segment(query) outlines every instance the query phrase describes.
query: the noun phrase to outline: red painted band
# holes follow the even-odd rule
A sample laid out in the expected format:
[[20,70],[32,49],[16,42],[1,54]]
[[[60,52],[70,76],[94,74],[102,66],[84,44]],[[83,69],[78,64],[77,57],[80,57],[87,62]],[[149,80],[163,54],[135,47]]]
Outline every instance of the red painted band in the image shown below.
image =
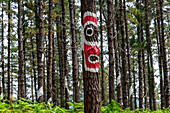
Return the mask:
[[84,25],[87,21],[91,21],[95,23],[97,26],[97,18],[92,16],[86,16],[84,19],[83,28],[84,26]]

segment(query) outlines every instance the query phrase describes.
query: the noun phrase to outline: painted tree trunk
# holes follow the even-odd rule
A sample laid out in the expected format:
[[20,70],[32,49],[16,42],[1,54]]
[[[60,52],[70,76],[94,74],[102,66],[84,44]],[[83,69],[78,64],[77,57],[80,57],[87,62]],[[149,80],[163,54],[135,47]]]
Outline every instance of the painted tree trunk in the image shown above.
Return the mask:
[[83,35],[82,40],[83,38],[83,52],[84,60],[83,58],[84,64],[83,72],[84,86],[84,112],[87,113],[101,113],[101,106],[100,91],[100,87],[99,80],[100,82],[99,65],[99,57],[98,38],[98,31],[96,9],[96,0],[81,0],[82,14],[82,18],[83,32],[82,30]]
[[74,102],[78,102],[76,103],[80,102],[80,96],[79,89],[80,89],[78,85],[79,80],[78,67],[77,52],[77,43],[76,45],[77,41],[76,32],[75,15],[75,0],[69,0],[69,4],[70,16],[71,29],[72,39],[72,62],[73,78],[73,98]]

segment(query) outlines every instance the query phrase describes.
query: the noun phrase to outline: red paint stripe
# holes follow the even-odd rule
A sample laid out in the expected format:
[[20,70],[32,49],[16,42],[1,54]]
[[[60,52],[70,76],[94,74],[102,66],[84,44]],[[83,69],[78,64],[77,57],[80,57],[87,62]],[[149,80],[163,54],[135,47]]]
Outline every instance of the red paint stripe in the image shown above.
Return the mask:
[[92,16],[86,16],[84,19],[83,27],[84,25],[87,21],[91,21],[95,23],[96,23],[97,26],[97,18]]

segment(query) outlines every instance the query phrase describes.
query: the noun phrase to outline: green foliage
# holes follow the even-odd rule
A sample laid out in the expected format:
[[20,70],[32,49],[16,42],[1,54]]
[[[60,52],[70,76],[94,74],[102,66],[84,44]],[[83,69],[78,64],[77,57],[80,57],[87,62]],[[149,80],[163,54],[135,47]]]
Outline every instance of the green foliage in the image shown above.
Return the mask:
[[[68,102],[70,109],[60,108],[59,106],[55,106],[52,104],[48,103],[44,103],[32,102],[31,100],[27,100],[22,98],[22,99],[15,102],[9,102],[8,100],[4,100],[2,103],[0,100],[0,113],[32,113],[36,112],[37,113],[84,113],[84,107],[83,103],[72,103]],[[162,110],[152,111],[148,109],[144,110],[140,109],[137,109],[133,111],[128,108],[124,110],[121,110],[120,104],[112,100],[111,104],[110,104],[106,106],[102,106],[101,109],[102,113],[135,113],[169,113],[170,111],[170,109],[169,108]]]

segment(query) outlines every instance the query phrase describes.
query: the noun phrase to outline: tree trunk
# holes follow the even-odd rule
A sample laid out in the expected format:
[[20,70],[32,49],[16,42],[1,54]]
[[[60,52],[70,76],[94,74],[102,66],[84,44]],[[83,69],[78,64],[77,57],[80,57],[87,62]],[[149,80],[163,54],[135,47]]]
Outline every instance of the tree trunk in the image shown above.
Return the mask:
[[[4,9],[3,8],[4,4],[3,6],[3,0],[2,2],[2,33],[1,31],[2,35],[1,33],[2,37],[1,35],[2,39],[2,53],[0,54],[2,54],[1,58],[2,62],[2,87],[0,95],[2,95],[2,93],[5,97],[5,78],[4,73],[5,75],[4,68],[4,19],[3,21],[4,17],[4,13],[3,15]],[[4,96],[3,99],[5,99]]]
[[133,93],[132,82],[131,67],[131,61],[130,52],[129,48],[130,50],[130,45],[128,33],[128,26],[126,14],[126,5],[125,0],[123,0],[124,6],[124,16],[125,24],[126,38],[127,48],[127,52],[128,66],[129,81],[129,93],[130,107],[133,111],[134,109],[134,104]]
[[[161,30],[160,26],[161,28],[160,23],[160,8],[158,4],[159,1],[156,1],[156,6],[157,16],[158,14],[157,19],[158,33],[157,37],[156,35],[157,40],[158,52],[158,59],[159,67],[160,81],[160,85],[161,99],[161,108],[162,110],[164,106],[165,108],[164,92],[165,94],[164,90],[163,85],[163,71],[162,73],[163,68],[162,63],[163,58],[163,54],[162,50],[163,52],[162,48],[163,50],[162,43],[161,34]],[[155,21],[155,25],[156,27],[156,23]],[[158,38],[159,36],[159,40]]]
[[[143,74],[142,69],[143,71],[142,60],[142,49],[140,49],[138,51],[138,64],[139,68],[138,66],[139,74],[139,108],[142,109],[143,109]],[[142,37],[141,34],[141,27],[143,26],[140,26],[141,22],[140,18],[141,18],[139,14],[137,17],[137,19],[139,23],[137,26],[137,33],[138,39],[140,46],[139,44],[139,48],[141,48],[142,43],[141,38]],[[137,5],[136,6],[139,11],[140,9],[139,0],[136,0]]]
[[113,41],[113,23],[114,25],[113,20],[113,0],[107,0],[107,10],[108,14],[107,27],[107,31],[108,43],[109,59],[109,101],[111,102],[112,99],[115,100],[115,96],[114,81],[114,61],[113,48],[114,50]]
[[105,94],[105,82],[104,69],[103,53],[103,29],[102,22],[103,24],[102,17],[102,0],[99,0],[100,4],[100,33],[101,47],[101,55],[100,53],[101,57],[101,74],[102,78],[101,83],[102,91],[101,89],[102,93],[102,97],[103,105],[105,106],[106,105]]
[[[84,54],[83,52],[84,60],[83,72],[84,86],[84,112],[87,113],[101,113],[101,106],[100,91],[100,87],[99,83],[100,79],[99,68],[99,57],[98,38],[98,29],[97,25],[96,8],[96,4],[97,4],[96,0],[81,0],[82,12],[82,24],[84,28],[82,32],[83,32],[83,48]],[[84,18],[83,16],[84,14]]]
[[119,22],[118,7],[118,2],[119,1],[115,0],[116,15],[116,16],[115,20],[116,18],[116,28],[117,36],[113,39],[116,39],[114,41],[115,45],[114,43],[115,51],[115,58],[116,72],[117,86],[117,102],[119,102],[121,106],[122,109],[122,86],[121,77],[120,68],[120,64],[119,49],[119,39],[120,35],[119,30]]
[[11,4],[9,0],[8,3],[8,12],[9,10],[8,15],[8,94],[7,99],[10,100],[10,58],[11,54],[10,56],[10,51],[11,37],[11,26],[10,28],[11,22],[11,16],[10,9],[11,5],[10,7]]
[[[25,30],[25,26],[26,28],[25,23],[25,14],[24,13],[26,12],[23,11],[23,15],[22,20],[23,18],[22,22],[23,32],[22,37],[23,35],[23,53],[24,57],[23,55],[24,59],[24,82],[25,86],[24,84],[25,89],[24,87],[25,93],[25,97],[27,95],[26,90],[26,61],[25,63],[26,57],[25,59],[26,55],[26,43]],[[21,9],[23,10],[25,9]],[[23,2],[22,3],[23,5]]]
[[52,66],[53,60],[53,45],[52,30],[52,3],[53,5],[52,0],[49,0],[49,15],[48,19],[49,17],[49,21],[48,25],[49,23],[48,30],[49,28],[48,37],[48,42],[49,40],[48,45],[49,43],[48,48],[48,59],[47,74],[47,101],[50,102],[52,101],[52,70],[53,64]]
[[44,68],[44,60],[43,62],[44,58],[44,39],[43,24],[43,0],[38,0],[39,10],[39,19],[38,17],[39,23],[39,31],[38,46],[38,50],[37,52],[38,56],[37,54],[38,64],[38,90],[37,94],[38,102],[42,102],[44,101],[44,97],[43,84]]
[[23,45],[22,30],[22,26],[21,11],[21,0],[18,0],[18,45],[19,57],[18,61],[19,65],[19,72],[18,77],[19,75],[19,82],[21,82],[17,84],[19,84],[18,88],[19,86],[19,93],[18,91],[19,97],[18,99],[20,99],[20,97],[25,98],[26,94],[25,95],[25,90],[24,75],[24,56]]
[[121,30],[122,42],[121,46],[122,50],[121,49],[122,64],[122,78],[123,76],[122,81],[125,81],[123,82],[122,82],[122,86],[123,100],[123,107],[126,108],[128,107],[128,97],[127,99],[128,95],[127,81],[128,83],[127,78],[127,68],[126,63],[127,65],[126,56],[126,47],[124,35],[124,28],[123,13],[122,0],[120,0],[120,16]]
[[164,25],[163,12],[163,8],[162,10],[163,6],[163,0],[160,0],[160,6],[161,20],[161,27],[162,41],[162,47],[163,61],[163,66],[164,80],[164,85],[165,99],[165,105],[166,103],[165,108],[166,108],[170,107],[170,95],[169,90],[170,86],[168,80],[169,82],[169,79],[167,65],[166,51],[166,47],[164,35]]
[[148,12],[149,14],[148,9],[148,0],[145,0],[145,13],[146,27],[146,35],[147,45],[147,49],[148,57],[150,61],[149,63],[150,63],[151,68],[150,72],[151,70],[151,81],[152,95],[153,105],[153,109],[151,110],[156,110],[157,109],[156,106],[155,89],[154,91],[155,88],[154,83],[154,74],[153,69],[154,71],[153,66],[152,52],[151,49],[151,42],[149,28],[150,24],[149,26]]
[[137,100],[136,93],[136,79],[135,66],[135,53],[133,56],[133,75],[134,89],[134,106],[136,110],[137,108],[137,103],[136,98]]
[[77,46],[76,42],[77,44],[76,39],[77,39],[76,35],[76,31],[75,16],[75,0],[69,0],[69,4],[70,16],[71,29],[72,39],[72,61],[73,77],[73,98],[74,102],[75,102],[79,103],[80,101],[80,96],[78,83],[79,79],[78,68],[77,51]]

